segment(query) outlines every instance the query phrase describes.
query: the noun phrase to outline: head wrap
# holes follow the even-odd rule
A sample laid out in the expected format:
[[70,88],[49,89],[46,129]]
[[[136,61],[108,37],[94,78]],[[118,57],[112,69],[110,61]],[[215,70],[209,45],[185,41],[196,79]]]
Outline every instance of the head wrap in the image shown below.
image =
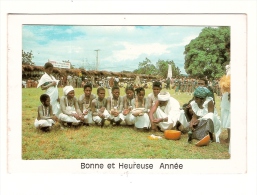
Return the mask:
[[63,89],[64,95],[67,96],[67,94],[71,91],[75,89],[71,86],[65,86]]
[[197,97],[202,98],[206,98],[210,93],[210,91],[205,87],[197,87],[194,92],[194,96]]
[[160,92],[158,95],[158,100],[161,101],[168,101],[170,98],[170,96],[169,92]]

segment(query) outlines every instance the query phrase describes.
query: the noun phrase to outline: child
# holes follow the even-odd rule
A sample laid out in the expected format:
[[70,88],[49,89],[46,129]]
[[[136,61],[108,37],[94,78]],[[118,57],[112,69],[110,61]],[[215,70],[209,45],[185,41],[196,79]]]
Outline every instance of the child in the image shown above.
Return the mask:
[[92,101],[91,108],[92,113],[93,117],[93,120],[96,124],[101,126],[102,128],[104,125],[105,120],[109,118],[110,116],[106,108],[107,106],[107,99],[105,97],[105,89],[103,87],[99,87],[97,90],[97,92],[98,98],[96,98]]
[[[137,95],[135,99],[133,99],[132,104],[133,108],[132,113],[136,118],[135,119],[135,128],[140,129],[149,129],[151,124],[150,121],[148,114],[147,104],[145,96],[145,89],[141,87],[136,89],[136,93]],[[140,108],[139,112],[135,110],[139,108]]]
[[35,127],[40,129],[46,132],[49,131],[50,131],[51,126],[55,124],[55,122],[59,119],[54,115],[53,114],[52,106],[50,103],[50,99],[49,95],[45,94],[43,94],[40,96],[40,100],[42,104],[43,105],[38,106],[38,114],[37,118],[36,118],[34,123]]

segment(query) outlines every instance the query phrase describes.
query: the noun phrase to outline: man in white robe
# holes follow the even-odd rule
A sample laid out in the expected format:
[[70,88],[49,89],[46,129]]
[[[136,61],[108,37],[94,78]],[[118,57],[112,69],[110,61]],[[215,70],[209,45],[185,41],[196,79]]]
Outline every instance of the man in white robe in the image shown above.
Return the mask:
[[158,99],[150,110],[149,115],[151,123],[151,126],[152,130],[158,130],[155,128],[159,127],[161,131],[164,131],[169,129],[173,129],[173,128],[176,124],[179,118],[180,114],[180,107],[179,103],[175,98],[171,97],[169,93],[167,92],[160,92],[158,95]]

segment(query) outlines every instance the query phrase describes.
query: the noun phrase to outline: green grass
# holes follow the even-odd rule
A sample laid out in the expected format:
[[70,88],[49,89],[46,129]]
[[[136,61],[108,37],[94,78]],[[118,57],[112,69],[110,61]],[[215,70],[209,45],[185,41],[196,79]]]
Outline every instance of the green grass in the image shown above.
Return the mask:
[[[228,144],[224,143],[211,143],[207,146],[203,147],[197,147],[193,144],[198,140],[194,140],[192,145],[187,143],[187,135],[182,135],[180,140],[167,140],[163,136],[163,132],[159,132],[155,133],[151,132],[137,131],[130,127],[122,126],[113,127],[107,121],[103,129],[94,125],[87,127],[61,129],[58,122],[49,133],[42,132],[34,127],[34,121],[37,114],[37,106],[40,105],[39,96],[44,92],[40,89],[32,88],[27,88],[22,90],[22,159],[26,160],[49,159],[226,159],[230,158],[228,151]],[[169,90],[170,94],[178,100],[181,106],[192,98],[186,94],[174,95],[174,90]],[[159,140],[151,140],[147,137],[152,134],[162,136],[163,138]],[[216,108],[220,114],[220,100],[216,95]],[[75,94],[77,97],[83,93],[83,90],[75,88]],[[221,139],[224,139],[228,136],[225,130],[221,135]],[[60,97],[64,93],[60,87],[59,92]],[[121,89],[121,95],[125,94],[124,89]],[[145,94],[149,94],[151,90],[147,89]],[[96,95],[96,87],[93,91]]]

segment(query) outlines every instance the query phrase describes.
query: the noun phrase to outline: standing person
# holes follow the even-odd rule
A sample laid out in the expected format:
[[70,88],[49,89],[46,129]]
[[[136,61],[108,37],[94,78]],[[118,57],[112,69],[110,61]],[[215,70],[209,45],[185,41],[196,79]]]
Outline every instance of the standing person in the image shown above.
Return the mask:
[[114,125],[120,125],[121,122],[124,121],[124,115],[122,114],[123,108],[123,101],[121,96],[120,98],[120,90],[118,86],[114,86],[112,89],[112,97],[108,97],[107,100],[107,109],[110,114],[110,118],[109,119],[111,124]]
[[[135,118],[135,128],[140,129],[149,129],[151,125],[148,113],[147,99],[145,97],[145,89],[142,87],[140,87],[136,89],[136,99],[135,97],[132,101],[132,104],[133,108],[132,113]],[[138,112],[135,110],[139,108],[140,108],[139,112]]]
[[83,87],[81,86],[82,82],[82,79],[83,78],[79,77],[77,79],[77,87],[79,88]]
[[114,82],[114,86],[119,86],[119,78],[117,77],[115,77]]
[[91,108],[93,117],[93,120],[96,124],[101,126],[102,128],[104,125],[105,120],[109,118],[110,116],[109,112],[107,110],[107,99],[105,97],[105,89],[103,87],[99,87],[97,90],[97,93],[98,97],[92,100]]
[[57,120],[58,122],[58,118],[54,115],[53,114],[52,106],[50,103],[50,99],[49,95],[45,94],[43,94],[40,96],[40,100],[41,104],[42,105],[38,106],[38,113],[37,118],[36,118],[34,123],[35,127],[40,129],[45,132],[50,131],[52,125],[54,125]]
[[162,88],[162,84],[158,81],[154,81],[156,82],[153,82],[152,90],[153,92],[149,94],[148,94],[147,98],[148,110],[152,109],[151,108],[155,103],[158,99],[158,95],[160,92]]
[[92,85],[88,84],[85,84],[83,90],[84,88],[84,94],[81,95],[78,100],[78,104],[80,109],[83,113],[84,117],[84,124],[87,126],[93,122],[92,117],[91,106],[92,100],[96,98],[96,95],[94,94],[92,94]]
[[[194,99],[195,100],[190,103],[193,111],[193,115],[191,120],[190,123],[190,127],[192,131],[189,131],[189,143],[192,139],[196,139],[200,140],[207,135],[210,134],[211,139],[214,141],[219,142],[219,136],[221,132],[221,123],[218,115],[215,108],[214,107],[214,103],[212,98],[208,96],[209,92],[209,90],[205,87],[197,87],[194,92]],[[213,134],[215,134],[215,141],[213,135]]]
[[180,94],[180,92],[181,82],[179,78],[176,78],[175,81],[175,93],[174,96],[176,93]]
[[230,143],[230,132],[231,126],[230,121],[230,102],[231,98],[230,87],[230,71],[227,71],[227,75],[224,76],[220,79],[219,84],[221,91],[222,95],[221,104],[221,124],[222,128],[226,128],[228,133],[228,137],[225,141],[228,143]]
[[68,75],[67,78],[67,86],[72,86],[73,84],[72,80],[73,82],[73,80],[71,75]]
[[84,119],[84,117],[80,109],[79,108],[77,99],[75,96],[75,92],[73,87],[71,86],[66,86],[63,88],[64,96],[61,97],[60,102],[61,112],[59,116],[59,118],[64,125],[69,127],[73,125],[73,126],[77,126],[83,123]]
[[58,88],[57,88],[59,80],[56,80],[54,76],[52,75],[53,71],[53,67],[52,63],[48,62],[44,65],[45,74],[41,77],[37,86],[37,88],[41,87],[42,90],[46,90],[46,94],[49,95],[50,99],[50,103],[52,106],[54,116],[55,115],[58,117],[59,112],[60,114],[59,96],[58,92]]
[[151,123],[151,129],[156,131],[158,126],[162,132],[169,129],[172,129],[176,124],[180,116],[180,107],[179,103],[175,98],[171,97],[169,93],[167,92],[160,92],[158,95],[158,101],[156,101],[155,105],[150,109],[149,116]]

